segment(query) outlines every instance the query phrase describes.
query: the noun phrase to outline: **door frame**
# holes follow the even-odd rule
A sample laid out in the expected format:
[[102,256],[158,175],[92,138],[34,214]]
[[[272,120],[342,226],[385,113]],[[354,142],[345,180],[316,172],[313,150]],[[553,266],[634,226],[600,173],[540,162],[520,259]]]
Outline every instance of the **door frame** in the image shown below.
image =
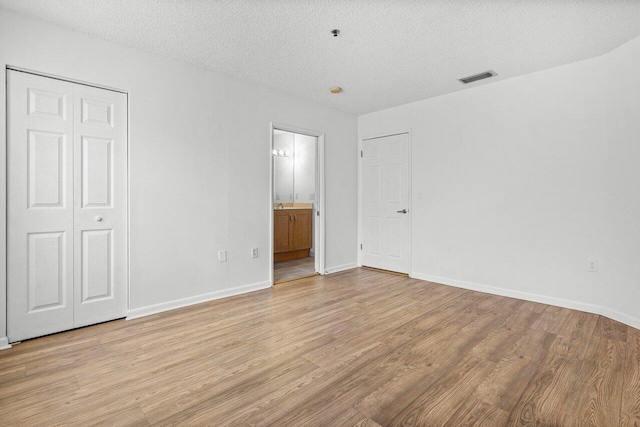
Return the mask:
[[8,295],[7,266],[7,229],[8,225],[7,218],[7,164],[8,160],[7,153],[8,134],[7,119],[7,88],[8,74],[10,70],[97,88],[125,94],[127,107],[126,122],[127,149],[126,170],[127,174],[126,181],[127,194],[126,201],[127,205],[125,210],[127,223],[126,250],[126,300],[127,312],[130,311],[130,226],[130,207],[131,164],[130,159],[131,155],[130,132],[130,102],[129,91],[121,89],[29,69],[4,63],[3,83],[0,88],[0,96],[3,100],[0,107],[0,163],[3,170],[0,174],[0,222],[4,225],[0,226],[0,236],[4,253],[0,255],[0,315],[5,314],[0,322],[0,351],[11,347],[7,340],[8,320],[7,299]]
[[408,236],[406,246],[408,261],[408,269],[407,274],[412,278],[412,224],[413,220],[412,197],[412,131],[410,127],[409,129],[387,132],[377,133],[369,136],[359,137],[358,142],[358,172],[357,207],[358,228],[357,226],[357,266],[362,267],[362,247],[364,235],[363,230],[363,217],[362,195],[363,187],[362,164],[363,156],[362,158],[363,143],[365,140],[376,139],[403,134],[407,134],[408,142],[408,161],[407,165],[408,181]]
[[313,237],[314,241],[314,249],[315,271],[323,276],[327,273],[325,269],[326,245],[325,229],[326,225],[325,180],[324,160],[325,146],[325,134],[321,132],[297,127],[279,123],[270,122],[270,141],[268,153],[269,157],[270,184],[269,199],[269,216],[270,220],[269,231],[269,266],[271,287],[274,285],[274,199],[273,195],[274,185],[274,164],[273,160],[274,138],[274,130],[278,130],[316,137],[316,196],[317,205],[314,217],[315,232]]

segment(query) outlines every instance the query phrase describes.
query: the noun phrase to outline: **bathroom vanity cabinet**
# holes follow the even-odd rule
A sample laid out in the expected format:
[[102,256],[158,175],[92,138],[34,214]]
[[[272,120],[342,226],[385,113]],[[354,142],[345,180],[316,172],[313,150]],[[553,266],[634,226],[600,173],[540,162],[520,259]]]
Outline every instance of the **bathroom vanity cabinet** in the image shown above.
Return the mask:
[[313,209],[302,209],[298,208],[290,209],[274,209],[274,261],[276,262],[308,257],[312,244],[312,221]]

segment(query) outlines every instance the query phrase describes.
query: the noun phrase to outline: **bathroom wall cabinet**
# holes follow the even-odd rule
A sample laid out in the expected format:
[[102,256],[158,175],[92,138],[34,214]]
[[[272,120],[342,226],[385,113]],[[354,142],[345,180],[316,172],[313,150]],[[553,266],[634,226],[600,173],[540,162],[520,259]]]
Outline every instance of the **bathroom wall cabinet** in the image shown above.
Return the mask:
[[307,257],[312,246],[312,219],[313,209],[276,209],[274,212],[274,261],[276,262]]

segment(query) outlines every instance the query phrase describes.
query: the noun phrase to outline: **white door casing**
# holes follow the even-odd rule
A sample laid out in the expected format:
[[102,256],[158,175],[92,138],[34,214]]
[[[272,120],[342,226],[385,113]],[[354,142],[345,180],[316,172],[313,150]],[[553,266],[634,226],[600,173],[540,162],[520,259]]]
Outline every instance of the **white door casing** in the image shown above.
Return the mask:
[[127,307],[127,237],[126,210],[127,172],[126,95],[26,73],[8,70],[7,217],[8,337],[12,342],[125,316]]
[[361,164],[362,194],[361,200],[362,212],[361,220],[362,236],[361,264],[366,266],[404,273],[409,273],[409,233],[410,221],[409,198],[409,137],[407,133],[363,140]]

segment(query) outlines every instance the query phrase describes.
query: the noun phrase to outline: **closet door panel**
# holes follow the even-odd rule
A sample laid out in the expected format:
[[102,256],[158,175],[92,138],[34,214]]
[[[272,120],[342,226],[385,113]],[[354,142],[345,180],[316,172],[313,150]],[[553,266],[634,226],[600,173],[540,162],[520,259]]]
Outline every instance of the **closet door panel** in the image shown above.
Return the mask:
[[73,324],[73,121],[74,114],[73,84],[30,74],[8,70],[7,75],[8,80],[7,107],[7,271],[8,288],[7,297],[8,339],[13,342],[72,328]]
[[75,246],[74,264],[75,326],[77,327],[126,316],[127,307],[127,100],[125,94],[76,84],[74,99],[75,107],[80,113],[75,115],[74,128],[74,161],[75,169],[74,210]]

